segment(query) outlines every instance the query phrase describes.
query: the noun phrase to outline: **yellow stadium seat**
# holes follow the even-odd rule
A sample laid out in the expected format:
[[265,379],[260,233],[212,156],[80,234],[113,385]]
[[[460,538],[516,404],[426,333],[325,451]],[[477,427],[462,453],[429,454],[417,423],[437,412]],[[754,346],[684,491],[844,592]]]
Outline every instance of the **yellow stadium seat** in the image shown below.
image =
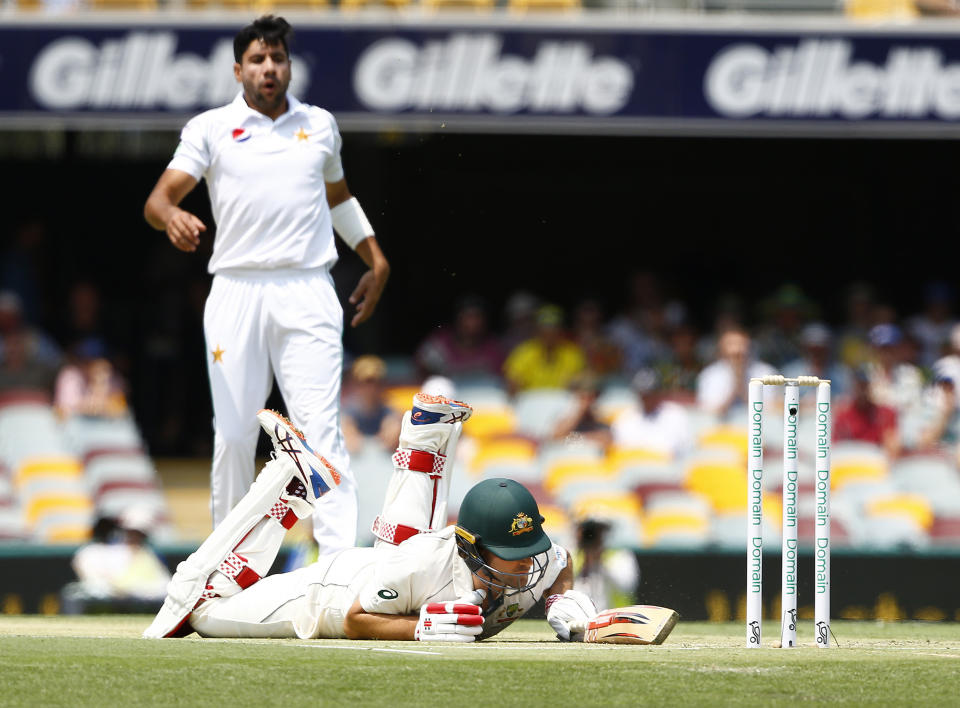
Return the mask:
[[[471,463],[472,468],[478,472],[487,466],[492,464],[527,463],[532,462],[536,455],[536,445],[528,440],[515,438],[483,442],[480,445]],[[472,416],[469,425],[473,424]]]
[[881,481],[887,478],[889,474],[887,463],[883,460],[875,459],[848,459],[846,460],[834,460],[831,466],[831,484],[834,489],[840,489],[849,483],[871,481]]
[[670,461],[671,457],[666,451],[648,448],[635,448],[614,446],[608,453],[608,464],[613,468],[620,470],[627,466],[639,464],[644,464]]
[[77,542],[87,539],[92,526],[94,507],[79,461],[71,457],[58,456],[45,458],[30,458],[21,464],[14,476],[26,525],[34,539],[43,542]]
[[544,519],[543,525],[550,529],[556,529],[562,527],[568,527],[571,522],[571,518],[563,508],[552,504],[539,505],[540,512]]
[[354,10],[367,5],[384,5],[397,8],[410,6],[412,0],[341,0],[339,4],[339,9],[349,11]]
[[851,17],[870,20],[883,19],[903,19],[918,16],[917,8],[913,0],[846,0],[846,14]]
[[386,389],[384,396],[386,404],[398,412],[402,413],[410,409],[412,405],[413,396],[420,391],[419,387],[413,386],[396,386]]
[[604,493],[587,493],[577,498],[571,506],[571,513],[575,519],[596,518],[610,518],[618,516],[624,516],[634,518],[640,518],[642,511],[642,505],[640,501],[635,495],[627,493],[618,494]]
[[870,516],[881,517],[894,517],[907,518],[913,521],[921,528],[928,531],[932,528],[934,520],[934,513],[930,502],[926,497],[916,494],[899,494],[890,496],[877,498],[868,502],[865,509],[866,513]]
[[46,494],[35,496],[24,502],[24,515],[28,524],[32,526],[45,516],[61,512],[71,512],[92,513],[93,507],[91,500],[85,496],[66,494]]
[[82,479],[83,471],[81,464],[76,458],[59,456],[55,457],[43,457],[26,459],[16,471],[14,480],[18,487],[22,487],[28,484],[34,479],[43,478]]
[[91,527],[86,525],[64,525],[52,527],[43,537],[46,542],[56,544],[80,544],[89,541],[91,536]]
[[734,450],[745,459],[747,454],[747,436],[742,428],[731,426],[722,425],[708,428],[699,435],[698,446],[702,449],[714,449],[718,448]]
[[90,4],[93,9],[104,10],[155,10],[157,7],[157,0],[90,0]]
[[709,519],[699,515],[675,511],[669,512],[648,514],[645,519],[644,526],[649,545],[656,545],[661,538],[669,534],[687,534],[691,536],[706,536],[709,529]]
[[465,10],[488,11],[492,10],[496,5],[496,0],[421,0],[421,7],[428,10]]
[[474,438],[485,439],[512,434],[515,430],[516,420],[512,410],[508,408],[485,408],[475,410],[470,419],[465,432]]
[[709,500],[715,511],[722,513],[746,510],[747,499],[746,471],[741,467],[722,462],[713,463],[702,462],[688,468],[685,486],[691,491],[701,494]]
[[275,9],[280,10],[293,10],[300,9],[307,10],[324,9],[330,6],[328,0],[252,0],[251,7],[261,12],[268,12]]
[[552,494],[556,494],[564,487],[575,482],[590,481],[609,481],[615,479],[615,473],[601,460],[569,460],[561,458],[553,463],[546,472],[543,486]]
[[582,6],[581,0],[507,0],[507,9],[512,12],[543,11],[573,11],[580,10]]

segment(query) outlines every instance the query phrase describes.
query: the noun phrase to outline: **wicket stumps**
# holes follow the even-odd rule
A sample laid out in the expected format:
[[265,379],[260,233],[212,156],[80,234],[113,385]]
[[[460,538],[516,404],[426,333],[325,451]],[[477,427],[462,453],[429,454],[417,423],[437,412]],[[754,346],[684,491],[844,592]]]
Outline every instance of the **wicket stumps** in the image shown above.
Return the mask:
[[781,632],[780,647],[785,648],[796,646],[797,636],[798,518],[799,489],[798,456],[799,386],[816,386],[815,505],[814,573],[816,645],[820,648],[829,648],[830,620],[830,512],[831,392],[830,381],[813,376],[787,377],[773,375],[750,380],[748,392],[748,492],[746,645],[749,649],[762,647],[763,523],[763,443],[764,386],[784,386],[784,438],[783,442]]

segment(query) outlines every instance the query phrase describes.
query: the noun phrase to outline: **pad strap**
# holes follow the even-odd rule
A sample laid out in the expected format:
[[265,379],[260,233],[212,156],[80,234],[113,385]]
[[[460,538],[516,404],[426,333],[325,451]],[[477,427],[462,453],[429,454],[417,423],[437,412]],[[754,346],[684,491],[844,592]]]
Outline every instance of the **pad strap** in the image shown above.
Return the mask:
[[262,577],[247,565],[247,559],[240,556],[234,552],[230,552],[227,556],[220,564],[217,570],[227,577],[231,579],[239,586],[244,589],[257,582]]
[[413,527],[402,524],[397,524],[386,522],[378,515],[373,523],[372,530],[373,534],[378,538],[394,545],[398,545],[404,541],[421,532]]
[[401,448],[393,455],[392,460],[395,468],[424,473],[434,478],[442,477],[446,462],[446,456],[418,450]]

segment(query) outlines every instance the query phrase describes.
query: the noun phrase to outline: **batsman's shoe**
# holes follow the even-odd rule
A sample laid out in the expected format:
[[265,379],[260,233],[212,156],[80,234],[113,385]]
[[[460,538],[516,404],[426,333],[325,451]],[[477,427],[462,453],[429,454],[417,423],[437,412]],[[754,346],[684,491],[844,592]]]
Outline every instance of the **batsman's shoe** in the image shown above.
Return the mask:
[[293,457],[283,454],[267,462],[250,489],[193,554],[179,564],[168,586],[164,603],[150,627],[144,633],[144,637],[151,638],[183,636],[193,631],[188,622],[190,615],[205,602],[233,595],[255,583],[268,574],[285,534],[298,520],[311,516],[314,509],[311,499],[310,482],[305,483]]
[[287,418],[275,411],[262,409],[257,416],[262,428],[270,437],[277,457],[288,456],[293,462],[307,490],[309,503],[313,502],[340,484],[341,478],[336,469],[323,457],[312,450],[302,432],[295,427]]
[[468,404],[437,395],[432,395],[420,392],[414,395],[410,420],[413,425],[422,425],[426,424],[466,422],[472,414],[473,410]]

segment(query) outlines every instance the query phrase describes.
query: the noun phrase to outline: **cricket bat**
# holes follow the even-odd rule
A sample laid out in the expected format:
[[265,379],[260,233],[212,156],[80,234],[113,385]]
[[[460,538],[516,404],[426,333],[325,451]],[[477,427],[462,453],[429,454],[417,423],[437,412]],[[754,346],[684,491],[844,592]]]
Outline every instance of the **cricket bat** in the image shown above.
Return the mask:
[[611,643],[647,645],[652,644],[658,645],[663,643],[674,627],[679,619],[679,614],[672,609],[648,605],[635,605],[602,611],[590,620],[571,624],[571,633],[583,633],[585,643]]

